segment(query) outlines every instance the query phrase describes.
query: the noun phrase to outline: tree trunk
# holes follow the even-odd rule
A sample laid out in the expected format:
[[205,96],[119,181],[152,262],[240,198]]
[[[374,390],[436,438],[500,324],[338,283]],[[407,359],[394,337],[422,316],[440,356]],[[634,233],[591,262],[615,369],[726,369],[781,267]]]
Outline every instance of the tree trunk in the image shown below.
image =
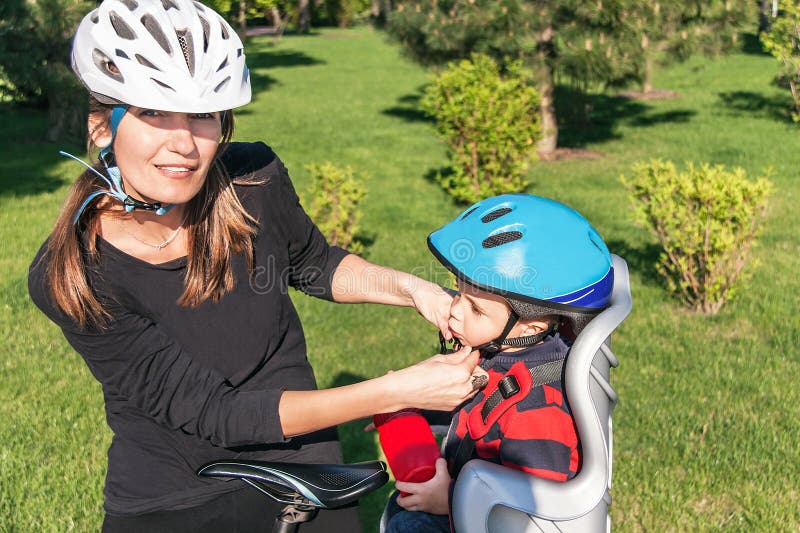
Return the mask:
[[537,153],[543,160],[553,159],[557,147],[558,133],[558,128],[554,103],[554,81],[553,70],[551,62],[555,55],[555,49],[553,44],[554,30],[549,25],[541,34],[537,47],[537,57],[538,65],[536,71],[536,81],[540,99],[540,113],[542,132],[542,137],[538,144]]
[[773,4],[772,0],[759,0],[759,20],[758,31],[759,33],[769,31],[771,24],[771,17],[773,9],[772,3]]
[[308,33],[310,29],[310,11],[309,0],[299,0],[299,7],[298,30],[301,33]]
[[246,18],[247,12],[247,4],[246,0],[239,0],[238,23],[238,28],[237,33],[239,33],[240,39],[244,42],[246,37],[247,27],[247,22]]
[[45,137],[48,142],[62,142],[73,143],[79,146],[84,145],[86,141],[86,116],[87,112],[84,91],[66,84],[57,84],[48,89],[48,118],[47,131]]
[[272,41],[274,45],[278,44],[280,40],[288,22],[288,19],[284,19],[281,15],[280,11],[276,6],[272,6],[268,12],[273,24],[275,30]]
[[540,96],[540,108],[542,131],[542,137],[539,142],[537,151],[540,157],[546,160],[552,158],[557,147],[558,133],[558,128],[553,94],[554,90],[554,85],[552,72],[549,67],[542,70],[546,71],[545,75],[540,78],[538,85],[538,89]]
[[85,146],[86,140],[86,129],[87,101],[83,87],[78,83],[70,69],[65,63],[53,62],[44,70],[43,88],[48,107],[48,120],[46,136],[46,140],[50,142],[67,142],[74,143],[80,146]]
[[652,79],[653,67],[653,59],[650,53],[645,52],[645,57],[642,81],[642,92],[645,94],[651,93],[653,90],[653,83]]
[[276,32],[282,25],[282,19],[281,14],[277,6],[273,6],[269,8],[268,13],[273,25],[276,29]]

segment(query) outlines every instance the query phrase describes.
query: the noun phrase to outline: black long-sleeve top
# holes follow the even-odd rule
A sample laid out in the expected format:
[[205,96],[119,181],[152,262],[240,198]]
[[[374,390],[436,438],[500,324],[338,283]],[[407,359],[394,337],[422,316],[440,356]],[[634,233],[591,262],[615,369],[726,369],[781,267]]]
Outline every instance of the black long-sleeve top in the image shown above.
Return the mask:
[[284,166],[271,149],[260,143],[233,143],[223,159],[231,177],[251,176],[266,183],[235,187],[246,210],[260,223],[255,245],[255,271],[249,277],[244,257],[232,257],[236,286],[218,302],[207,301],[194,309],[176,303],[183,292],[186,257],[155,265],[126,254],[98,236],[99,268],[88,275],[92,286],[108,305],[113,318],[107,329],[80,328],[51,302],[45,274],[48,258],[43,245],[29,269],[29,292],[35,304],[56,324],[102,386],[108,424],[113,432],[104,492],[106,513],[120,515],[194,507],[221,493],[237,489],[240,484],[195,476],[196,468],[209,461],[235,457],[279,461],[334,462],[341,460],[338,444],[329,431],[292,439],[283,438],[277,405],[283,390],[316,389],[314,374],[306,356],[306,345],[300,321],[287,291],[290,286],[321,298],[332,299],[330,283],[333,272],[347,252],[329,245],[302,208]]

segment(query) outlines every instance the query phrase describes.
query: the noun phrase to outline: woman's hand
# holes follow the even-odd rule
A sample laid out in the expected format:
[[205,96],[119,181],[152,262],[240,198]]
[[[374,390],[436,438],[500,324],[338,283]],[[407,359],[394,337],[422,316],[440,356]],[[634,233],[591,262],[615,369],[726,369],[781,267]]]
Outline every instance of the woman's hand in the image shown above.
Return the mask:
[[284,437],[290,437],[314,431],[378,413],[393,412],[406,407],[445,411],[450,411],[475,394],[478,389],[473,384],[481,379],[488,380],[486,372],[478,366],[479,352],[471,353],[468,346],[456,352],[448,355],[439,354],[414,365],[370,380],[330,389],[290,391],[284,391],[279,401],[279,415]]
[[488,376],[484,370],[478,366],[480,353],[466,346],[458,351],[447,355],[439,354],[411,366],[384,376],[391,381],[391,389],[402,402],[397,408],[412,407],[431,410],[450,411],[474,395],[478,389],[472,383],[488,380]]
[[423,483],[415,483],[396,481],[396,488],[407,496],[400,495],[397,499],[397,504],[409,511],[422,511],[439,515],[445,515],[449,513],[449,487],[451,480],[447,467],[446,459],[440,458],[436,462],[436,472],[433,478]]
[[445,289],[433,283],[410,274],[371,263],[351,253],[345,257],[336,268],[331,283],[331,289],[334,300],[341,303],[378,303],[401,306],[412,306],[427,320],[436,326],[449,341],[451,337],[447,324],[452,297]]
[[435,284],[418,279],[418,285],[410,294],[414,307],[418,313],[432,324],[438,328],[446,340],[451,340],[452,336],[448,327],[448,323],[453,296],[443,288]]

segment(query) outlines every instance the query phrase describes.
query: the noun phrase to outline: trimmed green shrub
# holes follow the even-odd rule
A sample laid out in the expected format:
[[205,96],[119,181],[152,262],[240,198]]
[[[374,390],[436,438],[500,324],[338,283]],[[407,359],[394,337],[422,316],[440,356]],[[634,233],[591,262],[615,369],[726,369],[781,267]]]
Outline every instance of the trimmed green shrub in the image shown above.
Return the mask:
[[788,83],[793,99],[795,108],[791,115],[794,122],[800,122],[800,3],[794,2],[782,2],[780,15],[774,20],[769,31],[760,33],[760,38],[766,50],[783,63],[783,68],[778,78]]
[[686,171],[678,172],[671,161],[654,160],[633,165],[633,177],[629,180],[622,176],[621,181],[630,193],[637,220],[655,234],[663,250],[657,264],[659,272],[666,278],[669,289],[694,311],[715,315],[747,277],[746,263],[766,213],[767,199],[772,185],[765,176],[753,181],[747,180],[743,169],[737,168],[727,172],[722,165],[703,164],[697,167],[690,162]]
[[363,244],[355,240],[361,216],[358,206],[366,193],[363,176],[356,177],[351,167],[340,168],[328,161],[322,164],[314,163],[305,166],[312,176],[311,197],[308,213],[331,244],[339,246],[357,254],[363,252]]
[[439,135],[449,147],[452,170],[451,175],[439,176],[440,184],[457,200],[470,203],[498,194],[523,191],[526,185],[523,175],[529,161],[535,157],[536,144],[541,134],[539,120],[539,96],[535,88],[526,85],[520,62],[510,62],[502,76],[496,61],[483,54],[472,54],[471,59],[449,64],[448,68],[438,76],[426,90],[420,105],[424,111],[435,118]]

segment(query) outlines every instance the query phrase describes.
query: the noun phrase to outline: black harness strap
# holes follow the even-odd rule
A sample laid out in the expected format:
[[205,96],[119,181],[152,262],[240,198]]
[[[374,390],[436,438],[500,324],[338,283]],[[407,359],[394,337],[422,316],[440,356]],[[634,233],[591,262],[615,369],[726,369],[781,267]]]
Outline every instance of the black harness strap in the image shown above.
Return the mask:
[[[485,401],[481,409],[481,416],[484,424],[491,414],[503,400],[512,396],[520,391],[519,384],[514,376],[509,375],[499,380],[497,388]],[[529,369],[532,379],[531,390],[536,387],[560,380],[563,370],[564,358],[536,366]],[[475,441],[471,438],[468,428],[458,447],[454,459],[451,474],[455,479],[463,466],[472,458],[475,447]],[[455,432],[455,427],[450,429]]]

